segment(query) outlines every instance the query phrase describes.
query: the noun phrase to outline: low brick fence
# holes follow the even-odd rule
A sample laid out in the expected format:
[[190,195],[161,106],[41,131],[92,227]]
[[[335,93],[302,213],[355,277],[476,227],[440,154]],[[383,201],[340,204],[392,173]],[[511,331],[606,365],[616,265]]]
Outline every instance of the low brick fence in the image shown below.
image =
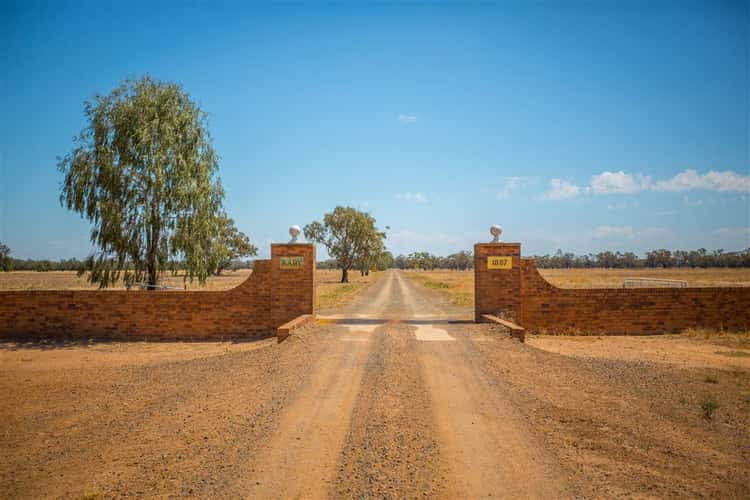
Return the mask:
[[520,243],[492,243],[475,245],[475,314],[478,319],[487,314],[496,314],[516,322],[532,333],[600,334],[651,334],[674,333],[692,328],[737,331],[750,330],[750,287],[716,287],[597,289],[561,289],[547,282],[539,273],[533,259],[520,258]]
[[271,246],[271,260],[256,260],[253,272],[241,285],[226,291],[10,291],[0,291],[0,338],[30,338],[51,336],[70,338],[96,338],[148,340],[180,339],[185,340],[243,338],[276,334],[276,328],[303,314],[315,314],[315,247],[310,244],[285,244]]
[[553,286],[540,275],[533,260],[522,259],[520,323],[532,332],[546,332],[594,334],[649,334],[676,333],[690,328],[737,331],[750,330],[750,287],[711,287],[612,289],[563,289]]

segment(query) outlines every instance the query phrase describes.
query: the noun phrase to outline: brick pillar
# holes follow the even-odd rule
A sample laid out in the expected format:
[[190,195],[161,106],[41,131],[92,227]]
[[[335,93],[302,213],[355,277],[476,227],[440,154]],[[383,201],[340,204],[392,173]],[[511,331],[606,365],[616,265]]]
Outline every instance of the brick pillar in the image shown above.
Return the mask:
[[316,266],[315,244],[299,243],[292,244],[271,244],[271,270],[272,288],[271,314],[277,327],[303,314],[316,314],[315,272]]
[[521,275],[520,270],[520,243],[479,243],[474,246],[475,284],[475,321],[481,321],[482,314],[499,314],[512,321],[517,321],[520,310]]

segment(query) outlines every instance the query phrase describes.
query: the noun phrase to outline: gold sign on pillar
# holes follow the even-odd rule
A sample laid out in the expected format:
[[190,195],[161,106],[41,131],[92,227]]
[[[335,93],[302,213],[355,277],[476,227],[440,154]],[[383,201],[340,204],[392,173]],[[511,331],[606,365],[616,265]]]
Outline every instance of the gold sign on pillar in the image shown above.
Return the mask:
[[487,269],[500,269],[507,270],[512,268],[512,257],[508,256],[487,256]]
[[280,269],[299,269],[304,267],[304,256],[281,256],[280,259]]

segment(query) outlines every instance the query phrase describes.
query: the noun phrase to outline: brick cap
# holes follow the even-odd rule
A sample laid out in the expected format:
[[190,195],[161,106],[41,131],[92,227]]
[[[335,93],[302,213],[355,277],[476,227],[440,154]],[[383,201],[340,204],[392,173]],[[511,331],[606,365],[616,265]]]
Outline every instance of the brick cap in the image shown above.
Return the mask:
[[521,244],[522,243],[508,242],[501,242],[495,243],[490,242],[486,243],[475,243],[474,247],[481,246],[520,246]]
[[272,247],[276,246],[293,247],[297,246],[298,247],[311,247],[315,245],[314,243],[271,243]]

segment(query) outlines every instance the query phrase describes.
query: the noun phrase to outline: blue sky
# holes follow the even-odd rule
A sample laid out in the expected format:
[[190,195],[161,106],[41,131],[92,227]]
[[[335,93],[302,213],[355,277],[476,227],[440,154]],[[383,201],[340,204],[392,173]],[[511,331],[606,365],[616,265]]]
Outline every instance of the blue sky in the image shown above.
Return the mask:
[[89,223],[60,206],[56,158],[72,150],[72,138],[84,127],[83,102],[97,93],[107,93],[123,79],[148,73],[157,79],[180,82],[208,114],[229,213],[267,256],[269,241],[286,241],[289,224],[305,224],[341,203],[370,211],[382,226],[390,226],[388,246],[396,253],[425,250],[444,255],[490,238],[487,228],[495,222],[505,227],[504,240],[522,242],[524,254],[548,253],[560,248],[577,252],[619,249],[641,252],[653,248],[750,248],[750,7],[747,2],[664,3],[550,2],[517,3],[259,4],[77,2],[11,3],[0,3],[0,240],[9,245],[16,257],[48,258],[83,257],[89,252]]

